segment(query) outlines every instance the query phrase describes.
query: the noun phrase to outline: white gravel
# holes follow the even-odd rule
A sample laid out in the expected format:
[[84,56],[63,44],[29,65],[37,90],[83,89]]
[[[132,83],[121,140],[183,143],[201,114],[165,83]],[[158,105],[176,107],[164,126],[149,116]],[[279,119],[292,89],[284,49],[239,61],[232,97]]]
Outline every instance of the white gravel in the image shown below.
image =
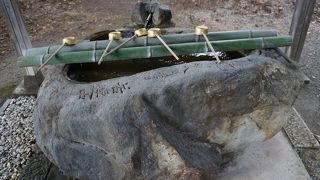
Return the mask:
[[35,97],[23,96],[12,100],[10,104],[6,110],[4,115],[0,117],[0,180],[12,179],[16,179],[19,175],[20,170],[25,166],[32,153],[32,147],[35,143],[35,139],[33,129],[33,125],[31,117],[33,109],[35,102]]

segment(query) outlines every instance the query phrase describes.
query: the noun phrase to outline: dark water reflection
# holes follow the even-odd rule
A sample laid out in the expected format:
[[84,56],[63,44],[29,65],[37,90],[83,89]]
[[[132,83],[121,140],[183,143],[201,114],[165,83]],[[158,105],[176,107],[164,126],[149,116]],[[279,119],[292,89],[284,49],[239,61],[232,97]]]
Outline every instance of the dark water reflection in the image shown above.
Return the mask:
[[[180,56],[179,62],[172,57],[160,58],[147,59],[131,60],[122,61],[104,62],[100,66],[95,63],[71,64],[67,72],[68,77],[72,80],[82,82],[95,82],[103,80],[132,75],[137,73],[151,70],[163,67],[198,61],[213,61],[216,59],[212,56],[202,55],[195,56]],[[223,52],[218,54],[221,60],[229,60],[244,57],[243,53],[237,52],[229,52],[225,53]]]

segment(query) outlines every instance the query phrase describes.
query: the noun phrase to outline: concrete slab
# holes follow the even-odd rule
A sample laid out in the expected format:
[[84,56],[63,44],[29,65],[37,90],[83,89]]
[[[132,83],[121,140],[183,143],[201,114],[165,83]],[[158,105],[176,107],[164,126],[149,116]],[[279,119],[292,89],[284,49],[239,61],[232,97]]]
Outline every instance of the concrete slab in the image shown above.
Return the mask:
[[320,180],[320,149],[313,148],[303,148],[298,150],[298,153],[304,164],[310,175],[313,180]]
[[[270,140],[249,147],[244,154],[236,159],[231,166],[224,170],[216,180],[309,180],[311,179],[302,162],[288,140],[284,132],[281,132]],[[33,164],[28,165],[25,170],[26,171],[29,179],[63,180],[73,179],[64,175],[53,164],[48,173],[39,173],[39,171],[44,171],[48,169],[44,164],[50,164],[50,162],[41,152],[41,150],[36,147],[40,153],[36,153],[32,157],[36,162],[40,161],[39,168],[37,165]],[[43,177],[47,174],[47,178]],[[36,170],[34,175],[34,170]]]
[[292,144],[296,149],[299,148],[319,148],[320,146],[319,142],[318,141],[314,135],[308,127],[300,115],[294,107],[293,109],[293,113],[290,119],[287,123],[284,129],[290,140]]
[[280,132],[273,138],[265,142],[256,144],[251,146],[246,150],[244,154],[240,156],[227,168],[221,173],[219,178],[216,179],[221,180],[272,180],[309,180],[311,179],[301,160],[296,152],[293,148],[284,132]]

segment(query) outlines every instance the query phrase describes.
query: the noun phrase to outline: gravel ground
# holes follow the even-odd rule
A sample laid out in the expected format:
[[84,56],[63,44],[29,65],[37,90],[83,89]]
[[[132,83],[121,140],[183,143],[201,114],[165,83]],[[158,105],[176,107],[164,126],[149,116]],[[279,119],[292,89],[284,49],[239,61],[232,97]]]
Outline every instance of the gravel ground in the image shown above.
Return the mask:
[[35,97],[24,96],[12,100],[10,104],[6,110],[4,115],[0,117],[0,169],[0,180],[12,179],[16,179],[19,175],[20,170],[26,165],[32,154],[32,148],[35,143],[35,139],[33,129],[33,125],[32,121],[31,116],[35,102]]

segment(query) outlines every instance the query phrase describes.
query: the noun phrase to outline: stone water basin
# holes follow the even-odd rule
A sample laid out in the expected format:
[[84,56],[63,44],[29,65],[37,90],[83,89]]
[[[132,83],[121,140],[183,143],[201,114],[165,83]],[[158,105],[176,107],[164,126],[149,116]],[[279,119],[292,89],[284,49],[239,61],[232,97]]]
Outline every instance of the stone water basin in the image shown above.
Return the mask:
[[242,153],[248,145],[269,139],[279,132],[292,113],[291,108],[304,82],[302,74],[294,63],[281,54],[279,50],[271,49],[240,53],[227,53],[227,58],[220,65],[206,57],[185,57],[181,62],[165,59],[160,59],[120,62],[106,62],[102,67],[92,64],[77,64],[55,67],[48,72],[38,94],[37,104],[33,114],[37,143],[49,159],[65,173],[78,178],[89,179],[214,179],[221,169],[236,156]]

